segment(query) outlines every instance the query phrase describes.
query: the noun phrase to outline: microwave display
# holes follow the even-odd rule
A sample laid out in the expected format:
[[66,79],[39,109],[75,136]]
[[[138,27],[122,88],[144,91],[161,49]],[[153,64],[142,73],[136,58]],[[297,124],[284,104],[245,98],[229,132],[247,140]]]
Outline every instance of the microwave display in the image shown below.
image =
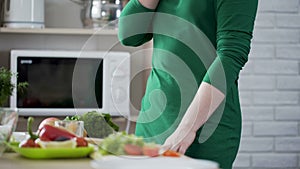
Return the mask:
[[17,69],[18,75],[17,82],[28,82],[29,85],[27,89],[24,93],[17,93],[18,97],[17,104],[18,108],[103,108],[103,58],[87,58],[39,57],[23,57],[21,56],[17,58]]

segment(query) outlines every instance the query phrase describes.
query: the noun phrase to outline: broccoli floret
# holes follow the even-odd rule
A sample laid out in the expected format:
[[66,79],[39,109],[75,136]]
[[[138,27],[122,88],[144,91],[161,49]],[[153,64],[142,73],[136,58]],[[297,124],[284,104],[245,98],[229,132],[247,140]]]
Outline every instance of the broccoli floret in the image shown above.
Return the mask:
[[91,111],[93,112],[88,112],[82,115],[79,119],[80,120],[84,121],[84,127],[89,137],[102,138],[106,137],[110,134],[114,133],[114,131],[118,131],[119,127],[111,121],[113,120],[109,114],[100,113],[95,111]]

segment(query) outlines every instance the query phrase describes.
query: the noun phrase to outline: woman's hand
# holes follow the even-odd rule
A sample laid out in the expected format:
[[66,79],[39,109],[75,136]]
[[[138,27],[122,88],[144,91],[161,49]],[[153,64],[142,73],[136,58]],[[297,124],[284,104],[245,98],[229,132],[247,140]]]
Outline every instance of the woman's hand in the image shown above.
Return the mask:
[[169,149],[184,154],[187,149],[192,143],[194,140],[196,135],[196,131],[207,121],[212,114],[225,98],[225,95],[212,85],[205,82],[202,82],[194,98],[182,119],[179,125],[173,134],[168,137],[162,147],[163,150],[167,150]]
[[160,0],[139,0],[140,3],[145,7],[151,9],[156,9],[157,6]]
[[162,147],[162,151],[166,150],[170,150],[178,152],[182,154],[185,154],[186,151],[190,145],[191,145],[195,138],[196,134],[196,132],[191,129],[193,128],[189,127],[185,128],[178,127],[174,133],[168,137],[163,146]]

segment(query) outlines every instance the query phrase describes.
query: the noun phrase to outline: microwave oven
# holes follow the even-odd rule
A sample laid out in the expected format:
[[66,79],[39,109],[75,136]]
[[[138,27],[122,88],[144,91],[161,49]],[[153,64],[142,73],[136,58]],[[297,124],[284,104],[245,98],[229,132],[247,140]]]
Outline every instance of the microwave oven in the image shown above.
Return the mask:
[[10,99],[10,107],[18,109],[19,115],[26,116],[67,116],[93,111],[108,113],[114,116],[129,116],[130,98],[130,54],[126,52],[82,51],[64,51],[42,50],[11,50],[11,72],[18,74],[12,78],[12,83],[16,84],[20,82],[27,82],[28,86],[24,93],[18,92],[15,88]]

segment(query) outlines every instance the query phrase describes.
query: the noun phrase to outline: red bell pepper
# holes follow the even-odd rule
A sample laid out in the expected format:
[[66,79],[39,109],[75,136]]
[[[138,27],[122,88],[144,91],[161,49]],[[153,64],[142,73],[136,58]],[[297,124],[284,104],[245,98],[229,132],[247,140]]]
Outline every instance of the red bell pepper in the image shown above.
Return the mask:
[[84,138],[78,137],[76,137],[76,135],[66,130],[62,129],[61,128],[45,124],[40,130],[39,133],[39,137],[41,141],[58,141],[63,139],[64,140],[68,140],[74,138],[76,138],[77,147],[85,147],[89,144],[87,142]]
[[164,156],[173,157],[180,157],[181,155],[181,154],[175,151],[169,150],[165,151],[162,155]]
[[66,130],[53,126],[49,125],[45,124],[47,125],[44,125],[42,129],[41,129],[39,133],[39,137],[41,141],[56,141],[60,138],[63,137],[67,139],[71,139],[77,136],[71,133]]

